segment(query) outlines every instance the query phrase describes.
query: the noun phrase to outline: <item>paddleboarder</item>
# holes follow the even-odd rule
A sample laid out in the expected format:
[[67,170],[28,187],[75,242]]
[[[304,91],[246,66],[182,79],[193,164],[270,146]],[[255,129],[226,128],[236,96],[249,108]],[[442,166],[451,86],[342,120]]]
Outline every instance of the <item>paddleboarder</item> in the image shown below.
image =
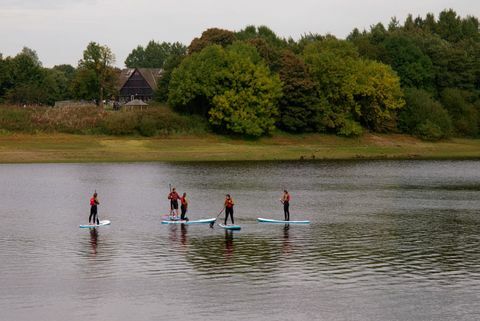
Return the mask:
[[185,217],[188,207],[188,201],[186,196],[188,195],[184,192],[181,198],[180,197],[181,205],[181,220],[187,220],[188,222],[188,218]]
[[99,205],[98,196],[96,192],[95,192],[90,200],[90,207],[91,205],[89,220],[89,225],[91,221],[94,225],[96,221],[96,224],[99,225],[99,220],[97,214],[97,205]]
[[224,205],[225,211],[225,217],[224,224],[227,225],[227,221],[229,214],[231,218],[232,225],[234,225],[234,219],[233,215],[234,211],[233,212],[234,203],[233,198],[229,195],[231,194],[227,194],[226,197]]
[[176,214],[172,217],[175,219],[178,218],[178,200],[180,197],[178,193],[177,194],[176,189],[177,188],[173,187],[171,192],[169,193],[168,198],[170,201],[171,208],[170,211],[170,215],[171,217],[174,212],[174,209]]
[[284,209],[284,213],[285,221],[289,221],[290,214],[289,212],[289,208],[290,196],[287,190],[284,190],[284,194],[282,196],[281,201],[283,205]]

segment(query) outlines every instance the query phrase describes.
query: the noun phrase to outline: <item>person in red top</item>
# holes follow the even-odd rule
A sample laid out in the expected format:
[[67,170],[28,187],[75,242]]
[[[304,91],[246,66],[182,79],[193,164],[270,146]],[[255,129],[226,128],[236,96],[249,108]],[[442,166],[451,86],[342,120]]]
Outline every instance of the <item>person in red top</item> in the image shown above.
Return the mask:
[[176,191],[175,186],[170,193],[169,192],[168,198],[170,201],[171,208],[170,211],[170,215],[171,217],[175,209],[175,212],[176,214],[172,217],[177,218],[178,216],[178,200],[180,197],[178,193]]
[[[94,225],[96,221],[97,226],[99,224],[99,220],[97,214],[97,205],[99,205],[99,202],[97,197],[97,193],[95,192],[90,200],[90,205],[91,207],[89,219],[89,225],[91,221]],[[93,221],[92,219],[93,217]]]
[[188,207],[188,201],[186,196],[188,195],[184,192],[181,198],[180,197],[181,205],[181,220],[187,220],[188,222],[188,218],[185,217]]
[[234,224],[233,209],[234,203],[233,198],[231,198],[230,194],[227,194],[226,197],[224,205],[225,207],[225,217],[224,224],[227,225],[227,220],[229,215],[230,215],[232,224]]
[[284,190],[284,193],[281,199],[281,201],[284,207],[284,211],[285,221],[289,221],[290,216],[289,209],[290,196],[287,190]]

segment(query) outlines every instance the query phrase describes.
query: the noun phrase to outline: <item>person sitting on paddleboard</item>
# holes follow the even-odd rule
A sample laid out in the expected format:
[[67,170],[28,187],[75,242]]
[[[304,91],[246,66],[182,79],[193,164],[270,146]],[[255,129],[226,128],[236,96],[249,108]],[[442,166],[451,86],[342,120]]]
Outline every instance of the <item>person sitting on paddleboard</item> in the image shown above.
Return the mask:
[[188,222],[188,218],[185,217],[188,207],[188,201],[186,195],[185,191],[180,199],[181,203],[181,220],[187,220]]
[[285,221],[289,221],[289,215],[290,217],[289,208],[290,196],[287,190],[284,190],[284,193],[281,199],[281,201],[284,207],[284,211]]
[[229,214],[231,218],[232,225],[234,224],[233,209],[234,203],[233,198],[231,198],[230,194],[227,194],[226,197],[224,205],[225,207],[225,219],[224,224],[227,225],[227,221]]
[[[99,220],[97,216],[97,205],[99,205],[100,204],[97,197],[97,193],[95,192],[90,200],[90,207],[91,205],[89,220],[89,225],[91,221],[94,225],[96,221],[97,226],[98,224],[99,226]],[[92,219],[93,217],[93,221]]]
[[168,198],[170,201],[170,203],[171,207],[170,212],[171,217],[175,209],[175,213],[174,218],[177,218],[178,216],[178,200],[180,197],[175,188],[172,188],[172,191],[169,193]]

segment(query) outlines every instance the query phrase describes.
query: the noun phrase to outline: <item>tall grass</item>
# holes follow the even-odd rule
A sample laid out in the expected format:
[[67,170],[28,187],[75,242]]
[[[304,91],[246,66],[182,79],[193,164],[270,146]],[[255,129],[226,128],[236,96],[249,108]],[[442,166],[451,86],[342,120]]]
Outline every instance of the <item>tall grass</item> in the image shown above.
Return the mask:
[[96,107],[86,106],[64,107],[57,108],[45,107],[31,107],[25,108],[13,106],[0,106],[0,131],[5,132],[54,132],[78,134],[136,135],[149,136],[179,134],[198,134],[205,133],[208,129],[207,121],[198,116],[181,115],[164,106],[154,106],[141,110],[119,111],[106,111]]

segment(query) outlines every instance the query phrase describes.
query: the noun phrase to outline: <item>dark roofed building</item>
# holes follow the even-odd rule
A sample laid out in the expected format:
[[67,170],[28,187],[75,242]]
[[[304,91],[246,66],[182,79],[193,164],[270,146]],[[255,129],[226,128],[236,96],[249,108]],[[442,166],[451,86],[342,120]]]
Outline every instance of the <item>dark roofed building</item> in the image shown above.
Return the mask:
[[119,100],[122,102],[127,102],[136,99],[144,101],[148,101],[152,99],[157,86],[158,79],[161,77],[162,69],[150,68],[129,68],[121,71],[119,79]]

